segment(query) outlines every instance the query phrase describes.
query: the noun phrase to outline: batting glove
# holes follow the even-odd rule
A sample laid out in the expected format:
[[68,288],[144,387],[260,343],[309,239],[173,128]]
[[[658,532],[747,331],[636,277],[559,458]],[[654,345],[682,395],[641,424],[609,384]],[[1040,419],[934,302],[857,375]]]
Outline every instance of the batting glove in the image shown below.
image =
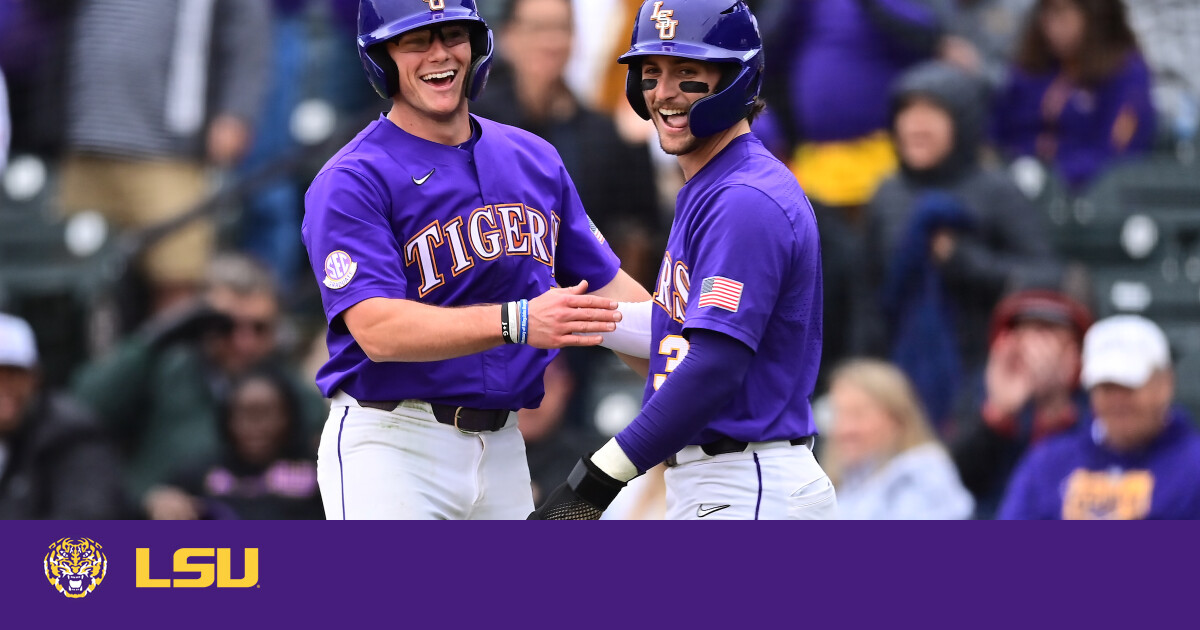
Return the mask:
[[552,491],[542,506],[536,509],[528,516],[527,520],[598,520],[626,483],[610,476],[593,463],[590,457],[584,456],[577,464],[568,477],[567,481]]

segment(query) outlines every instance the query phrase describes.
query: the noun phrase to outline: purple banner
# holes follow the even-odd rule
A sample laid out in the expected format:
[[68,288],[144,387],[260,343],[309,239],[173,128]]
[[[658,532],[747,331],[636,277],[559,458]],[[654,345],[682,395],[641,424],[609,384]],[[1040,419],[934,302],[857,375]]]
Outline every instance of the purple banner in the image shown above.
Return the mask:
[[[0,527],[0,625],[7,628],[52,627],[275,628],[353,628],[365,621],[397,628],[520,627],[703,628],[720,626],[778,628],[917,625],[912,627],[1191,627],[1194,623],[1195,567],[1200,566],[1200,526],[1189,523],[715,523],[709,524],[621,523],[159,522],[1,522]],[[98,570],[103,577],[83,596],[68,597],[72,590],[85,591]]]

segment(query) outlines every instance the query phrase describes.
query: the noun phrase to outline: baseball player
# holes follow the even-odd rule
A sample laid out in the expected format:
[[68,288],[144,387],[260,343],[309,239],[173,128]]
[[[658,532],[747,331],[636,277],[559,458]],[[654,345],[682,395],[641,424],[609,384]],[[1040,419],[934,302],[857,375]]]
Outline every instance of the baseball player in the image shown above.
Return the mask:
[[660,462],[666,461],[667,519],[804,519],[833,517],[836,510],[835,490],[811,452],[815,430],[809,400],[817,374],[822,340],[822,287],[819,243],[813,210],[791,173],[750,133],[750,121],[763,108],[758,98],[763,72],[763,53],[756,21],[745,3],[728,0],[656,0],[643,3],[634,26],[631,48],[619,61],[628,65],[627,96],[635,111],[655,124],[663,150],[676,156],[687,181],[678,196],[676,214],[652,300],[644,305],[622,305],[621,331],[650,320],[650,371],[641,412],[631,424],[592,456],[584,458],[530,519],[597,519],[626,482]]
[[546,349],[600,343],[598,333],[612,330],[620,316],[616,300],[644,301],[650,295],[618,268],[618,260],[589,221],[559,157],[547,143],[533,135],[469,115],[466,103],[482,91],[493,53],[492,35],[472,0],[360,0],[358,48],[370,82],[393,106],[335,155],[317,175],[307,193],[302,236],[321,289],[328,325],[329,361],[318,371],[317,384],[333,404],[319,447],[318,478],[328,519],[500,519],[525,517],[533,507],[524,447],[512,409],[537,406],[543,394],[542,372],[554,355]]

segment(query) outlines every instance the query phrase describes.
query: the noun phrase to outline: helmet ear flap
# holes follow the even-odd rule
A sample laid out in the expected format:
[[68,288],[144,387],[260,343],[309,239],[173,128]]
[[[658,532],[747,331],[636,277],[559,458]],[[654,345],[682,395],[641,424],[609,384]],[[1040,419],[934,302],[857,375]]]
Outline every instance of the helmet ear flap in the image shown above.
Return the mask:
[[486,84],[490,72],[492,59],[491,55],[476,56],[472,63],[467,79],[465,88],[468,98],[473,101],[477,99],[482,92]]
[[381,42],[367,49],[363,61],[372,85],[381,98],[388,99],[398,90],[398,71],[395,64],[387,53],[386,46],[388,42]]
[[634,60],[628,64],[626,86],[626,94],[628,102],[634,111],[644,120],[651,120],[650,111],[646,104],[644,95],[641,89],[641,78],[642,74],[640,61]]

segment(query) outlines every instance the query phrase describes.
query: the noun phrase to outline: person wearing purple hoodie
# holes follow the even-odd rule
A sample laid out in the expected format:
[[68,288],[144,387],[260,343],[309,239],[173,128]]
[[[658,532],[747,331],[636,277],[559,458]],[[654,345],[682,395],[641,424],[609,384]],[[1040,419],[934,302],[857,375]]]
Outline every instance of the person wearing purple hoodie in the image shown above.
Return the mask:
[[1094,415],[1089,430],[1065,432],[1038,444],[1025,457],[1014,474],[999,512],[999,519],[1125,520],[1146,519],[1200,519],[1200,436],[1183,410],[1172,405],[1176,385],[1168,342],[1162,330],[1151,321],[1136,315],[1117,315],[1098,322],[1089,329],[1084,340],[1081,381],[1088,390]]
[[1149,152],[1155,136],[1155,113],[1151,99],[1150,73],[1128,22],[1122,0],[1039,0],[1023,37],[1010,78],[995,106],[994,138],[1005,157],[1033,156],[1051,165],[1076,190],[1083,188],[1117,160]]

